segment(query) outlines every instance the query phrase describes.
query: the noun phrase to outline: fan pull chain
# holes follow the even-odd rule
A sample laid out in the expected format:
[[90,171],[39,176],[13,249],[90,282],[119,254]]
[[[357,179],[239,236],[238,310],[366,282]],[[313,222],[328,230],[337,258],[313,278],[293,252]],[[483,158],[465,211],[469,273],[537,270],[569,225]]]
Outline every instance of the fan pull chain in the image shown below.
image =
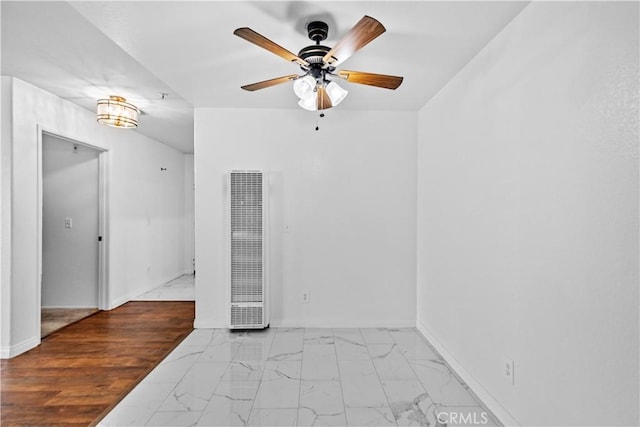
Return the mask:
[[319,116],[320,117],[316,119],[316,125],[315,130],[318,131],[319,131],[319,127],[318,123],[319,123],[319,118],[321,118],[323,118],[325,116],[323,112],[322,111],[319,115]]

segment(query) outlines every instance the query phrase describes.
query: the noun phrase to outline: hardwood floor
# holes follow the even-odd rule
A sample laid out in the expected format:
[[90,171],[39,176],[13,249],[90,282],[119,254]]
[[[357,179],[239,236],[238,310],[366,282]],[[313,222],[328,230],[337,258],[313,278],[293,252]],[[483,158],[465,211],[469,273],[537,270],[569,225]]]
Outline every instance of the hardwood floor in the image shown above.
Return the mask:
[[45,338],[40,346],[12,359],[0,361],[1,393],[0,426],[24,425],[39,426],[66,425],[94,425],[114,406],[172,350],[191,332],[194,318],[194,302],[130,302],[111,311],[103,311],[57,331]]
[[41,337],[43,338],[49,335],[53,332],[95,313],[99,311],[97,308],[75,309],[59,308],[41,308]]

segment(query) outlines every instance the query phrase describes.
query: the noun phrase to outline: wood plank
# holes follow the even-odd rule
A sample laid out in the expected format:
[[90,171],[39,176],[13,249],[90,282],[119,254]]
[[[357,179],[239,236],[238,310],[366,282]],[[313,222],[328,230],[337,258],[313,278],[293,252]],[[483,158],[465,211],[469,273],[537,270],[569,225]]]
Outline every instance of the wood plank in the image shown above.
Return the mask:
[[255,83],[242,86],[241,88],[248,91],[254,91],[266,88],[288,82],[294,80],[299,77],[295,73],[290,75],[284,76],[263,81]]
[[290,62],[296,62],[301,65],[308,66],[308,62],[300,58],[296,55],[262,35],[247,27],[235,29],[234,34],[254,44],[279,56]]
[[317,91],[317,95],[316,99],[317,103],[317,110],[322,111],[320,110],[328,109],[332,108],[332,103],[325,88],[322,86],[318,86]]
[[105,415],[172,350],[191,332],[194,318],[194,302],[140,302],[130,302],[109,312],[101,312],[57,331],[45,338],[40,346],[12,359],[0,361],[1,381],[1,392],[0,422],[3,426],[36,425],[56,426],[95,425]]
[[337,74],[341,77],[352,83],[362,84],[395,90],[399,87],[403,80],[403,77],[397,76],[379,74],[364,72],[346,70],[342,70]]
[[381,23],[375,19],[365,15],[348,33],[344,35],[340,41],[323,57],[323,62],[336,66],[343,62],[363,47],[386,31],[385,27]]

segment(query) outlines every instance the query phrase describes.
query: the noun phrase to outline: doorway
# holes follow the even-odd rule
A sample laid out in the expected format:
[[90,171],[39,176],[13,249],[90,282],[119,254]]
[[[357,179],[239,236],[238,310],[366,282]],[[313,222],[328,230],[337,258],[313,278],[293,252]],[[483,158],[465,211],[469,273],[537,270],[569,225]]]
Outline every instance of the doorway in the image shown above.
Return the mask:
[[100,305],[101,237],[101,196],[100,150],[59,136],[42,132],[42,268],[40,302],[41,306],[41,337],[98,311]]

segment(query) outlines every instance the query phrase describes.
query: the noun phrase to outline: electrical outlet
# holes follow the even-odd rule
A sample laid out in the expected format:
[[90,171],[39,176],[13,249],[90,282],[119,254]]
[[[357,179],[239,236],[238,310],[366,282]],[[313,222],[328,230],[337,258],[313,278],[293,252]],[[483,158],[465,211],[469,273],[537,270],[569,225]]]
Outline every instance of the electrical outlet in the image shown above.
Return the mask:
[[302,302],[302,303],[306,304],[310,302],[310,291],[306,290],[304,291],[303,291],[301,296]]
[[506,358],[503,361],[503,375],[505,379],[509,384],[514,385],[515,383],[514,361],[510,359]]
[[72,218],[65,218],[65,228],[72,228]]

